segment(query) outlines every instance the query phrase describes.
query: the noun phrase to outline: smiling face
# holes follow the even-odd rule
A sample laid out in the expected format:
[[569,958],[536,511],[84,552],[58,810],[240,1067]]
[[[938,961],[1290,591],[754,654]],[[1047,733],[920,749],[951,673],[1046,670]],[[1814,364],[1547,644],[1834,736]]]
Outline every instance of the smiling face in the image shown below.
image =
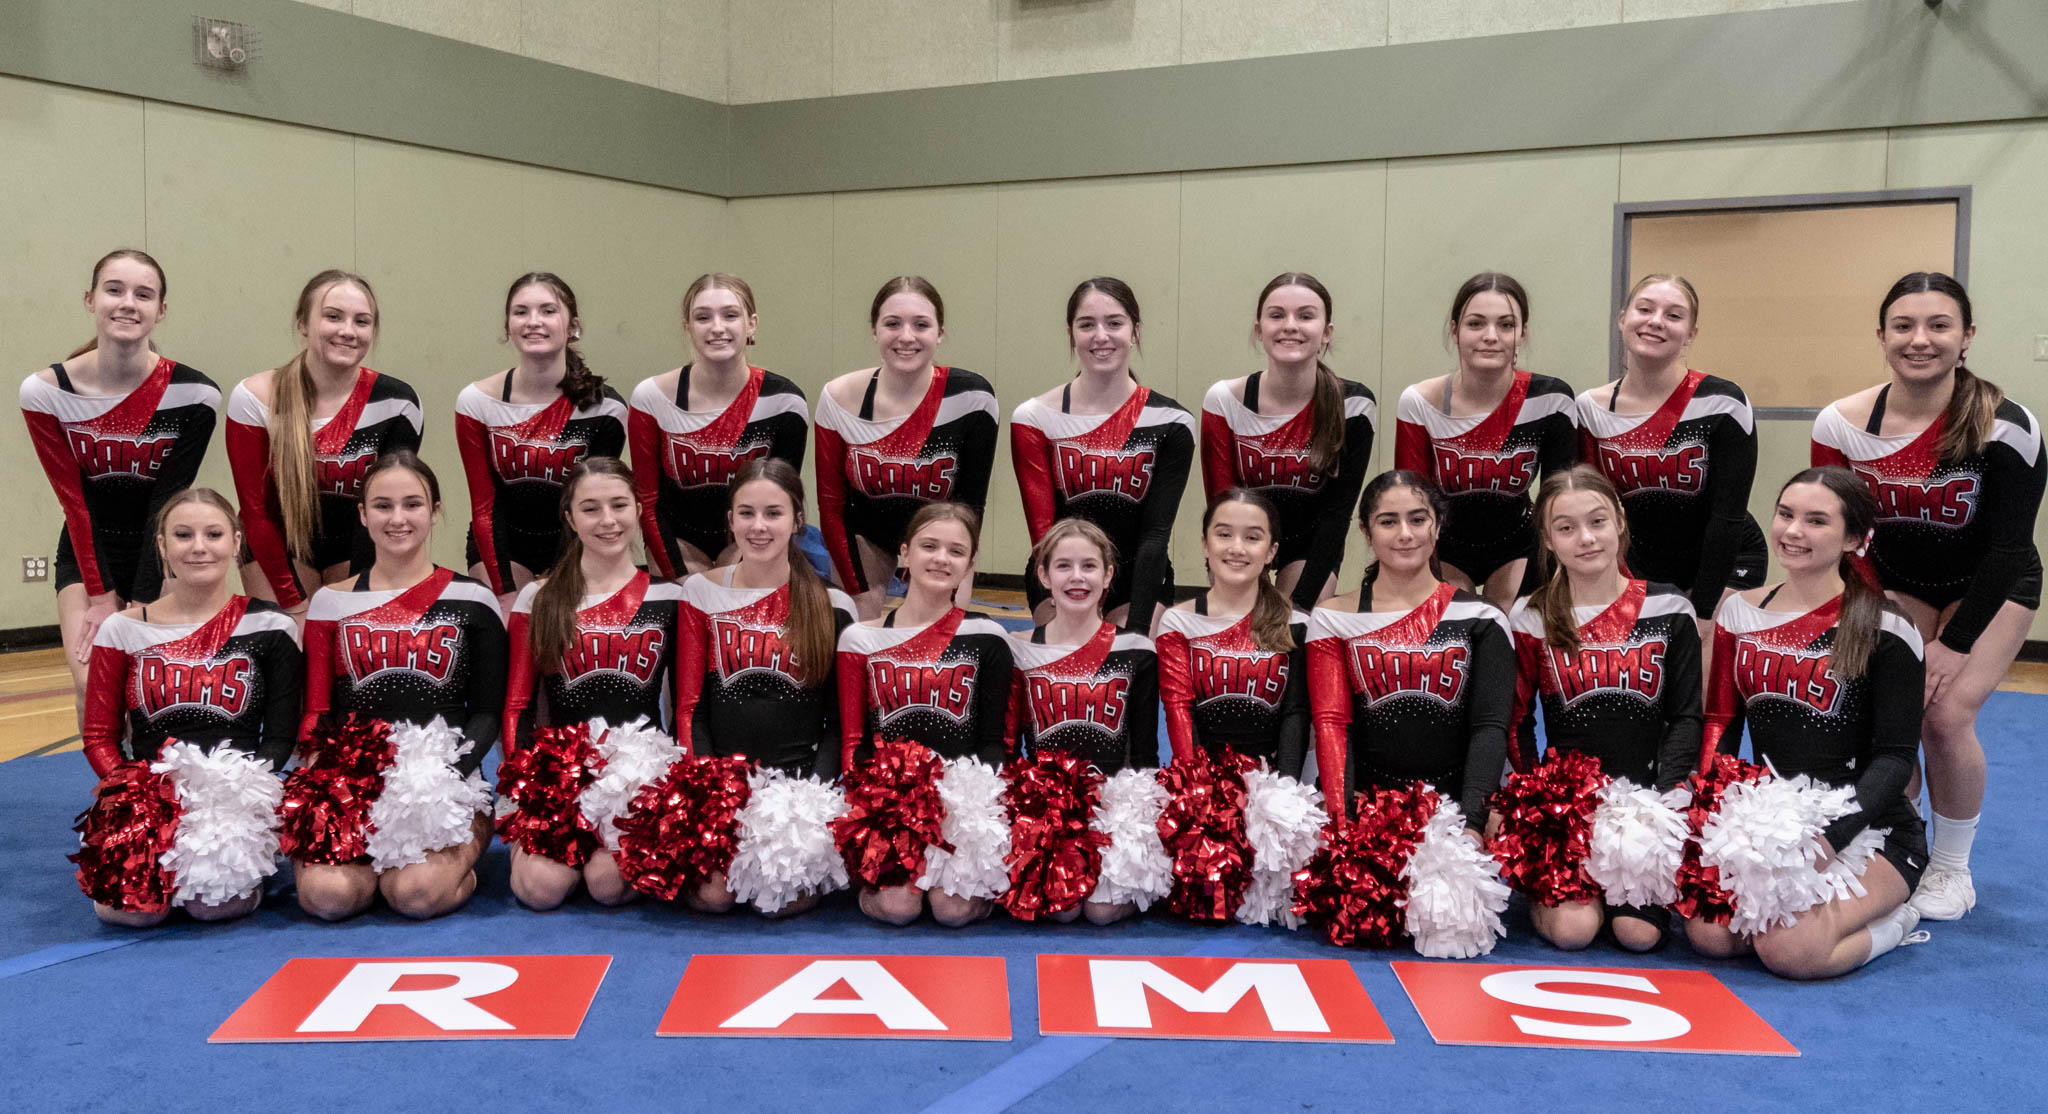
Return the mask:
[[177,504],[168,511],[158,541],[164,567],[180,586],[208,591],[221,583],[237,563],[242,539],[227,515],[214,505],[195,500]]
[[1366,540],[1383,570],[1407,575],[1427,567],[1436,547],[1440,524],[1424,493],[1410,486],[1393,486],[1382,494],[1363,524]]
[[1241,589],[1255,582],[1276,557],[1279,543],[1267,514],[1256,504],[1234,500],[1217,505],[1203,536],[1203,546],[1206,563],[1215,585],[1229,589]]
[[378,560],[402,562],[409,560],[429,543],[434,515],[438,510],[424,477],[404,467],[388,467],[374,473],[365,485],[360,513],[361,519],[375,546]]
[[930,300],[917,292],[903,291],[890,295],[880,306],[873,328],[882,366],[889,371],[903,373],[923,371],[933,365],[937,348],[943,337],[936,309]]
[[1786,487],[1779,497],[1771,527],[1772,547],[1781,564],[1790,575],[1821,573],[1838,568],[1842,557],[1860,547],[1865,539],[1848,534],[1842,499],[1822,483],[1795,483]]
[[1269,361],[1276,365],[1299,365],[1319,358],[1332,337],[1333,329],[1321,296],[1306,286],[1284,285],[1271,290],[1260,306],[1257,328],[1258,339]]
[[529,283],[514,292],[508,304],[506,325],[507,335],[521,355],[537,361],[550,360],[564,350],[579,325],[570,315],[559,293],[547,283]]
[[1100,548],[1088,538],[1076,536],[1060,540],[1039,567],[1040,580],[1051,594],[1057,609],[1064,614],[1093,616],[1099,614],[1102,598],[1113,572]]
[[1083,374],[1119,375],[1127,373],[1131,354],[1138,342],[1138,328],[1121,302],[1100,290],[1089,290],[1082,297],[1069,328],[1070,344],[1079,361]]
[[367,292],[353,282],[338,282],[315,294],[308,320],[298,325],[308,355],[338,369],[359,367],[375,339],[377,319],[375,305]]
[[787,562],[790,539],[802,526],[801,518],[785,488],[771,480],[759,479],[741,485],[733,494],[728,519],[742,561],[781,564]]
[[1603,577],[1618,567],[1623,546],[1623,524],[1619,511],[1603,492],[1592,490],[1569,490],[1558,495],[1547,504],[1542,530],[1543,541],[1569,573],[1585,578]]
[[924,589],[934,595],[950,596],[972,570],[974,557],[974,542],[966,526],[958,520],[947,518],[932,521],[904,543],[899,552],[899,562],[908,570],[910,587]]
[[1902,295],[1888,305],[1879,335],[1887,361],[1895,375],[1909,384],[1929,384],[1944,378],[1960,363],[1974,335],[1974,326],[1964,327],[1961,307],[1949,294],[1929,291]]
[[131,345],[145,342],[165,313],[162,278],[154,267],[133,258],[119,257],[109,260],[100,268],[93,287],[84,294],[84,305],[94,318],[96,335],[102,343]]
[[1526,330],[1521,313],[1513,299],[1498,290],[1482,290],[1468,299],[1455,324],[1454,338],[1460,367],[1465,370],[1483,372],[1500,372],[1512,368],[1519,348],[1526,340]]
[[579,479],[569,502],[568,524],[588,555],[602,559],[615,559],[627,550],[638,531],[639,508],[631,482],[622,477],[603,473],[590,473]]
[[1692,303],[1682,288],[1670,281],[1660,281],[1641,287],[1623,308],[1618,319],[1618,329],[1625,349],[1638,363],[1662,366],[1677,358],[1682,350],[1696,337],[1697,329]]
[[723,365],[738,358],[753,336],[758,324],[757,316],[749,312],[744,302],[735,291],[721,287],[709,287],[700,292],[686,311],[684,322],[696,360]]

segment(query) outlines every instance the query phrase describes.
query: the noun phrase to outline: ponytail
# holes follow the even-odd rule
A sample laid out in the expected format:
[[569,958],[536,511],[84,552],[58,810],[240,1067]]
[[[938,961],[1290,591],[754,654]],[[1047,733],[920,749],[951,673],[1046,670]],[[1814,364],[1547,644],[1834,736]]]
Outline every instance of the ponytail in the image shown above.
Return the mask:
[[[1844,554],[1837,568],[1844,585],[1836,633],[1830,653],[1830,668],[1838,679],[1845,682],[1863,676],[1876,643],[1884,612],[1892,607],[1869,572],[1859,566],[1851,554]],[[1804,469],[1788,480],[1779,491],[1781,501],[1784,490],[1796,484],[1817,484],[1827,488],[1840,500],[1845,536],[1868,539],[1877,522],[1878,506],[1863,480],[1854,473],[1837,465]]]
[[792,652],[791,673],[804,688],[818,686],[830,675],[836,652],[836,625],[826,584],[799,550],[796,539],[804,524],[805,490],[798,470],[785,461],[774,457],[759,457],[742,464],[730,481],[728,509],[741,487],[762,480],[778,486],[790,500],[793,515],[791,540],[787,550],[789,605],[783,640]]
[[[1261,651],[1271,653],[1291,652],[1296,645],[1290,628],[1293,610],[1290,600],[1277,590],[1270,566],[1260,572],[1255,600],[1250,616],[1250,630],[1255,643]],[[1260,510],[1266,518],[1269,536],[1277,537],[1280,529],[1279,515],[1273,503],[1261,493],[1241,486],[1233,486],[1215,497],[1205,509],[1201,522],[1201,531],[1205,537],[1218,508],[1232,502],[1248,504]]]
[[[1977,454],[1990,438],[1998,407],[2006,395],[1999,387],[1972,374],[1960,357],[1955,368],[1952,395],[1942,415],[1944,427],[1936,446],[1936,457],[1942,464],[1953,463]],[[1904,295],[1935,292],[1956,302],[1965,334],[1974,326],[1971,302],[1964,286],[1951,275],[1939,272],[1913,272],[1899,278],[1881,300],[1878,323],[1881,334],[1885,328],[1890,306]]]
[[1529,596],[1529,607],[1542,619],[1546,645],[1567,654],[1577,654],[1581,648],[1574,602],[1567,572],[1550,547],[1545,533],[1550,506],[1562,495],[1576,491],[1592,491],[1603,495],[1616,519],[1618,535],[1617,564],[1625,577],[1628,573],[1622,559],[1630,544],[1629,528],[1618,491],[1608,478],[1590,465],[1579,464],[1545,477],[1535,501],[1534,517],[1538,538],[1537,555],[1542,583]]
[[631,491],[634,482],[632,472],[622,461],[612,457],[587,457],[576,465],[565,479],[558,507],[564,523],[562,553],[535,591],[528,630],[529,652],[541,673],[559,672],[561,660],[574,648],[577,634],[577,615],[587,588],[582,566],[583,544],[568,520],[581,481],[592,476],[610,476],[624,481]]
[[[1335,373],[1318,357],[1315,382],[1309,405],[1311,413],[1311,436],[1307,463],[1317,473],[1333,473],[1338,467],[1345,438],[1344,402],[1341,385]],[[1300,286],[1313,292],[1321,302],[1326,324],[1333,314],[1333,303],[1327,288],[1314,276],[1304,272],[1284,272],[1270,280],[1261,291],[1255,307],[1255,323],[1262,312],[1267,299],[1274,291],[1286,286]]]
[[552,272],[528,272],[516,279],[507,290],[504,314],[508,321],[512,302],[520,290],[531,285],[546,286],[560,302],[571,325],[571,335],[564,348],[565,372],[559,388],[578,410],[596,405],[602,399],[604,379],[591,372],[584,358],[574,345],[580,318],[576,297],[567,283]]

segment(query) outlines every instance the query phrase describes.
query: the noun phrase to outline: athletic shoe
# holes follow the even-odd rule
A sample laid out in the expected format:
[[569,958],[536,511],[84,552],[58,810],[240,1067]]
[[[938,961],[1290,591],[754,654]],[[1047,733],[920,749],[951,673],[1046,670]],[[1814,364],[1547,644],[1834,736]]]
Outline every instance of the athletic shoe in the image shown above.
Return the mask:
[[1911,900],[1912,906],[1924,919],[1950,921],[1959,920],[1974,907],[1976,897],[1971,875],[1967,868],[1959,870],[1947,870],[1930,866],[1923,876],[1919,886]]

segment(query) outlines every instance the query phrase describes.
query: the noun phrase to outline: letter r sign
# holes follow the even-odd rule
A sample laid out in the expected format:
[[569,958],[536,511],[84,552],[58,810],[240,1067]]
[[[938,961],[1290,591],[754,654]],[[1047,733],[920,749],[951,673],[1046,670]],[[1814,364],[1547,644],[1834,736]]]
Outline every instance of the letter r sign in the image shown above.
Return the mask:
[[212,1042],[356,1041],[515,1038],[573,1038],[610,964],[609,955],[391,958],[295,958],[286,963],[208,1038]]

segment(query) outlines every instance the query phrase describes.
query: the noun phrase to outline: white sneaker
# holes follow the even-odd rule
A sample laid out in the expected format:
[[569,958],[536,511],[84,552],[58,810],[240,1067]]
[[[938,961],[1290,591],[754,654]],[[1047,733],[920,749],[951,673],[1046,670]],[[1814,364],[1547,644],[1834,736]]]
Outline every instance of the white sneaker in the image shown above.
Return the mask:
[[1959,920],[1974,907],[1976,897],[1971,876],[1967,868],[1959,870],[1947,870],[1929,866],[1909,904],[1925,919],[1947,921]]

